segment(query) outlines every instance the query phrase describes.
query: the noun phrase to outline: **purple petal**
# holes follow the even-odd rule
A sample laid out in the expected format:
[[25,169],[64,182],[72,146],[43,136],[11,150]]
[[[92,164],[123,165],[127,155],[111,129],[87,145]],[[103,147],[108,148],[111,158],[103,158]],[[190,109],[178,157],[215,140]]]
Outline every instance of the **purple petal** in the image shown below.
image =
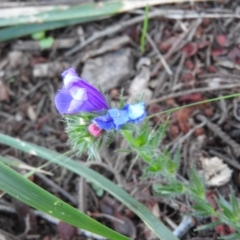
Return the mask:
[[62,73],[63,79],[64,77],[63,81],[64,87],[67,89],[69,89],[72,85],[80,80],[81,82],[81,80],[78,76],[74,68],[71,68],[67,70]]
[[72,97],[67,90],[63,89],[61,89],[57,94],[55,97],[55,103],[56,107],[60,114],[68,113],[67,112],[67,111],[72,100]]
[[62,73],[64,86],[57,94],[55,98],[55,103],[58,110],[61,114],[75,114],[83,112],[99,112],[103,110],[107,110],[109,108],[105,98],[98,90],[80,78],[77,74],[75,68],[70,68]]
[[86,89],[82,88],[77,87],[79,86],[74,86],[74,84],[69,90],[69,92],[74,99],[76,100],[83,101],[87,101],[88,99],[87,92],[86,94]]

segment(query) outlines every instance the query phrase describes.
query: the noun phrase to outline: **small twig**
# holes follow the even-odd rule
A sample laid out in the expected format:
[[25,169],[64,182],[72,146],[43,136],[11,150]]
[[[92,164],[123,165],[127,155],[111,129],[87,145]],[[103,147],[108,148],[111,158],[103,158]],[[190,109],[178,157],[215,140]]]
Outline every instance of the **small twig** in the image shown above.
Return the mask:
[[120,186],[121,184],[121,179],[118,172],[117,172],[115,168],[112,168],[110,167],[106,164],[102,162],[86,162],[85,165],[89,166],[94,165],[98,165],[103,167],[109,171],[112,172],[117,181]]
[[[210,12],[211,10],[212,9],[208,9],[209,13],[204,12],[200,12],[189,10],[190,11],[185,10],[175,9],[155,9],[149,13],[148,18],[151,19],[157,17],[163,17],[169,19],[193,19],[214,18],[240,18],[240,14],[232,12],[227,13],[223,11],[219,10],[218,9],[219,13],[214,12]],[[139,23],[143,21],[145,17],[144,15],[130,19],[129,21],[121,22],[104,29],[105,30],[95,32],[93,35],[84,42],[68,51],[63,55],[65,56],[69,56],[79,51],[85,47],[89,44],[98,39],[104,37],[114,34],[132,25]],[[182,39],[185,39],[184,35]]]
[[183,237],[195,224],[195,222],[193,218],[189,216],[184,216],[182,219],[181,223],[180,224],[173,232],[173,234],[179,238]]
[[45,84],[46,84],[46,81],[40,81],[38,84],[33,87],[26,93],[21,97],[18,99],[18,103],[19,103],[23,100],[29,95],[33,93],[39,88]]
[[[226,120],[228,116],[228,112],[225,99],[220,99],[220,106],[222,111],[221,111],[222,113],[220,119],[218,121],[218,125],[220,125]],[[221,94],[220,96],[222,96]]]
[[184,63],[186,58],[186,54],[182,53],[182,54],[179,65],[178,66],[176,72],[174,76],[174,80],[172,84],[172,87],[176,87],[175,86],[179,80],[179,77],[182,70],[183,66]]
[[155,43],[152,39],[149,34],[146,34],[146,37],[148,41],[152,47],[153,49],[156,53],[158,57],[166,71],[169,75],[172,75],[173,73],[170,68],[165,59],[160,52]]
[[124,224],[124,221],[117,218],[113,216],[107,214],[101,213],[92,213],[88,212],[88,215],[92,217],[98,217],[102,218],[103,217],[111,220],[112,221],[119,222],[117,223]]
[[240,164],[234,159],[232,159],[222,154],[221,154],[218,152],[212,149],[211,150],[210,148],[209,153],[215,156],[217,156],[223,160],[225,162],[235,168],[239,170],[240,170]]
[[148,102],[147,101],[147,105],[164,101],[170,98],[175,98],[186,95],[193,93],[197,93],[211,91],[226,89],[233,89],[239,87],[240,87],[240,84],[238,83],[234,84],[222,85],[214,87],[209,87],[197,88],[184,91],[175,93],[170,93],[169,95],[154,99]]
[[[34,215],[38,217],[40,217],[51,223],[56,225],[58,224],[60,220],[51,216],[51,215],[45,213],[37,210],[33,210]],[[94,238],[95,239],[102,240],[106,240],[106,238],[90,232],[83,229],[79,229],[78,232],[79,235],[83,234],[83,235]],[[14,207],[1,204],[0,205],[0,212],[1,212],[15,213],[16,215],[16,209],[15,211]]]
[[55,190],[57,191],[69,200],[72,204],[77,205],[77,201],[74,197],[61,187],[51,180],[42,174],[37,172],[36,171],[35,175],[50,186]]
[[178,138],[176,144],[174,144],[170,152],[172,153],[176,151],[177,147],[182,145],[184,141],[188,139],[197,129],[203,127],[206,123],[204,120],[203,122],[199,124],[190,130],[183,136],[179,139]]
[[232,148],[232,150],[236,156],[237,157],[239,157],[240,155],[240,145],[237,143],[232,139],[224,132],[223,132],[219,126],[209,121],[205,116],[201,115],[197,115],[196,118],[202,122],[206,121],[206,124],[210,130],[212,130],[214,134],[220,138],[224,142]]
[[233,100],[234,107],[233,108],[233,114],[237,121],[240,121],[240,117],[237,112],[239,108],[237,103],[238,101],[237,97],[236,99]]

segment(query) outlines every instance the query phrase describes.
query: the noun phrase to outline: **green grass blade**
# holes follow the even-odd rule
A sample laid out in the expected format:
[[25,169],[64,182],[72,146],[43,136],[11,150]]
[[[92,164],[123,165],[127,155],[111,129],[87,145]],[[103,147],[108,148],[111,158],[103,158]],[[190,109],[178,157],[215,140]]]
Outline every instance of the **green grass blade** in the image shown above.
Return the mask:
[[145,16],[143,24],[142,35],[141,33],[140,48],[142,53],[146,52],[145,51],[145,46],[146,38],[148,27],[149,17],[148,19],[149,7],[150,6],[146,5],[145,10]]
[[66,20],[70,20],[82,18],[88,18],[90,17],[96,19],[100,17],[112,14],[118,13],[123,8],[122,1],[106,1],[99,4],[95,3],[78,5],[73,7],[63,8],[56,7],[54,10],[48,10],[35,14],[22,15],[15,17],[0,17],[0,27],[12,26],[17,25],[26,24],[41,23],[61,21]]
[[81,23],[92,21],[97,19],[91,18],[81,18],[79,19],[67,20],[52,22],[48,23],[32,24],[25,25],[21,25],[14,27],[5,28],[0,30],[0,42],[12,39],[29,35],[37,32],[51,30],[59,28],[76,24]]
[[56,218],[75,226],[89,231],[113,240],[117,239],[120,240],[130,240],[130,239],[112,230],[92,219],[83,213],[74,208],[53,195],[44,190],[4,164],[0,162],[0,189],[5,192],[19,200],[31,206]]
[[142,204],[136,200],[126,192],[115,184],[103,176],[91,169],[86,166],[80,162],[75,161],[65,156],[59,154],[55,152],[39,146],[22,141],[6,135],[0,133],[0,142],[9,146],[40,157],[57,164],[68,169],[73,172],[83,177],[102,188],[128,207],[139,216],[160,239],[165,240],[171,239],[172,240],[178,240],[178,238],[172,234],[172,232],[156,217],[151,213],[149,209]]

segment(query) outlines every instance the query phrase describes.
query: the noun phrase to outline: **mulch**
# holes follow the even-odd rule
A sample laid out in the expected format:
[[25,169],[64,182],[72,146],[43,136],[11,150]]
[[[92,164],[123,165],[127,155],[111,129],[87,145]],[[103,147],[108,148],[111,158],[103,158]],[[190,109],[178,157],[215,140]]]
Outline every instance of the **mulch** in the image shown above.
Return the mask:
[[[0,132],[63,153],[71,149],[67,144],[68,137],[64,130],[65,125],[54,106],[54,95],[62,84],[60,75],[67,67],[74,66],[83,78],[96,86],[100,84],[103,89],[116,103],[123,87],[125,99],[134,99],[143,92],[149,115],[179,106],[239,92],[240,86],[240,26],[237,0],[221,0],[211,2],[187,3],[166,5],[150,7],[148,31],[146,37],[146,50],[143,54],[140,50],[141,29],[144,17],[144,9],[123,14],[96,22],[87,23],[47,32],[46,35],[55,38],[55,44],[49,49],[41,50],[37,41],[28,37],[0,43]],[[232,171],[231,181],[216,187],[226,197],[231,186],[239,196],[239,161],[240,124],[239,97],[238,97],[181,109],[171,114],[168,130],[162,146],[168,148],[172,154],[181,146],[181,164],[179,173],[183,178],[187,178],[187,170],[194,165],[201,167],[199,158],[219,157]],[[97,195],[97,190],[89,183],[62,168],[51,165],[44,170],[54,173],[51,177],[36,173],[32,179],[35,183],[112,228],[136,239],[149,240],[155,237],[134,214],[106,193]],[[101,152],[102,162],[90,166],[115,182],[144,204],[172,230],[178,227],[186,210],[191,206],[185,198],[167,200],[163,198],[154,196],[151,185],[156,179],[142,179],[145,164],[139,160],[130,168],[134,156],[114,152],[118,148],[124,149],[125,143],[119,138],[108,148],[104,148]],[[5,195],[0,201],[0,233],[8,239],[60,239],[67,239],[57,225],[25,205]],[[195,219],[182,239],[200,240],[215,239],[221,234],[229,234],[226,229],[220,231],[216,229],[197,232],[193,228],[206,223],[211,219]],[[0,154],[26,163],[37,168],[45,162],[41,159],[0,145]],[[71,234],[78,239],[92,239],[83,232],[78,234],[75,229],[71,229],[68,238]],[[165,121],[165,114],[151,118],[152,124],[158,124]],[[26,229],[26,217],[29,213],[33,220],[30,229]],[[123,228],[118,220],[125,223]]]

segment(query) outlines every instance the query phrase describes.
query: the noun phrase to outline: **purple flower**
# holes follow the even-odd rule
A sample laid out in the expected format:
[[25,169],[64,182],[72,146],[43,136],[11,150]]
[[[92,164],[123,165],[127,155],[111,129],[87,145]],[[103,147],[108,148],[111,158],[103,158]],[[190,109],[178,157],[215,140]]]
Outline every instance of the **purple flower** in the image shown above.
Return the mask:
[[78,76],[74,68],[70,68],[62,73],[63,81],[63,86],[61,90],[57,94],[55,97],[55,103],[56,107],[60,114],[76,114],[82,112],[99,112],[109,109],[108,105],[105,98],[97,89],[86,82]]
[[94,123],[101,129],[107,130],[108,131],[112,129],[119,130],[124,124],[131,123],[138,123],[142,121],[146,115],[145,109],[145,105],[143,102],[133,105],[127,104],[121,109],[108,109],[107,114],[103,116],[96,117],[91,121]]

